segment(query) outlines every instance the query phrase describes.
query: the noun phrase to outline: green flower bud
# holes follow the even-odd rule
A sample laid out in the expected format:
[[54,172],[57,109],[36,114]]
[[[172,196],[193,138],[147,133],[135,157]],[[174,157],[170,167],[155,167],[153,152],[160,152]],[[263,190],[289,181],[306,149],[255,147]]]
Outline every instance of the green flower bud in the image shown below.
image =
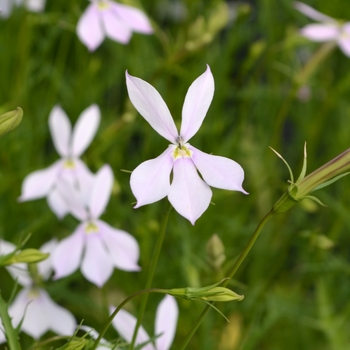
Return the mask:
[[10,265],[18,263],[36,263],[46,259],[50,256],[46,253],[42,253],[40,250],[29,248],[31,249],[26,249],[16,253],[16,252],[11,253],[1,257],[0,265],[3,266]]
[[244,296],[243,295],[239,295],[227,288],[218,286],[225,280],[223,280],[215,284],[204,287],[196,288],[189,287],[185,288],[179,288],[171,289],[166,291],[167,293],[176,297],[181,297],[185,299],[192,300],[215,301],[223,302],[232,301],[239,301],[243,300]]
[[0,136],[3,135],[12,130],[18,126],[22,120],[23,114],[23,110],[19,107],[18,106],[16,110],[10,111],[0,115]]
[[309,194],[317,190],[325,187],[335,182],[350,173],[350,149],[345,151],[324,165],[307,176],[305,176],[307,167],[307,160],[306,143],[304,149],[304,160],[302,170],[297,181],[294,182],[293,174],[289,165],[280,154],[273,150],[285,163],[290,173],[291,178],[290,185],[280,199],[276,203],[273,208],[273,212],[277,213],[281,213],[286,211],[300,201],[307,198],[313,200],[319,204],[324,205],[318,198]]
[[87,341],[85,339],[81,338],[79,339],[71,340],[69,343],[58,349],[56,350],[82,350],[85,346],[87,343]]

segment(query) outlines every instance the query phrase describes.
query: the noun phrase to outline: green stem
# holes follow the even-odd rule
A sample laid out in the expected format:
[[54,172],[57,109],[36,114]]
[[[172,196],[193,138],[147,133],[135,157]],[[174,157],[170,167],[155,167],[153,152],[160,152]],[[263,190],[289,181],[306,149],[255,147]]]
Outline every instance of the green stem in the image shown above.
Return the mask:
[[17,339],[17,330],[14,329],[11,322],[11,319],[8,314],[8,309],[7,304],[3,299],[0,292],[0,317],[2,321],[9,347],[10,350],[21,350],[20,344],[19,343]]
[[151,293],[158,293],[167,294],[167,290],[160,289],[156,288],[149,288],[151,289],[147,289],[139,291],[131,295],[124,300],[119,305],[110,316],[107,321],[104,327],[95,341],[93,347],[90,349],[93,350],[97,349],[97,347],[100,341],[103,337],[112,322],[114,318],[117,314],[123,307],[125,305],[131,300],[136,297],[146,294]]
[[[166,230],[170,212],[173,207],[168,202],[168,209],[164,212],[160,229],[155,248],[152,257],[145,287],[144,290],[150,289],[153,281],[153,279],[157,265]],[[136,325],[134,331],[132,340],[129,349],[132,350],[134,349],[136,338],[139,328],[142,322],[147,303],[148,299],[148,292],[143,298],[141,302],[140,308]]]
[[[229,279],[225,280],[221,286],[226,286],[231,278],[232,278],[239,268],[243,262],[250,251],[261,232],[266,223],[272,218],[275,213],[271,210],[260,222],[257,227],[254,233],[250,239],[246,246],[232,267],[229,271],[228,275]],[[182,345],[179,349],[184,350],[188,344],[194,334],[203,320],[211,307],[211,306],[207,305],[198,318],[195,323],[190,330],[185,339]],[[212,305],[215,303],[213,302],[210,304]]]

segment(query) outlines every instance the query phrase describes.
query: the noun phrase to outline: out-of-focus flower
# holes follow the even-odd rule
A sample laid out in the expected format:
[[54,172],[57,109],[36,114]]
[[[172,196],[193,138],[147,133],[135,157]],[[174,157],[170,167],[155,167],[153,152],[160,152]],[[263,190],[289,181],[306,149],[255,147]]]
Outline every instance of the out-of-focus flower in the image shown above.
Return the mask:
[[44,9],[46,0],[0,0],[0,17],[5,17],[5,18],[9,17],[12,11],[14,5],[18,6],[24,4],[29,11],[34,12],[42,12]]
[[94,51],[103,41],[106,36],[113,40],[126,45],[130,40],[133,32],[137,32],[145,34],[149,34],[153,33],[152,27],[146,15],[140,10],[136,8],[121,4],[108,0],[91,0],[92,3],[90,4],[82,15],[77,25],[77,35],[82,42],[90,51]]
[[311,24],[304,27],[300,30],[301,35],[313,41],[318,42],[325,42],[332,41],[336,42],[339,47],[343,52],[346,56],[350,57],[350,22],[341,23],[330,17],[321,13],[309,6],[301,2],[295,2],[294,5],[295,8],[308,17],[322,23],[315,24]]
[[[72,335],[76,327],[76,323],[72,314],[67,310],[55,303],[44,289],[36,286],[27,269],[26,264],[15,264],[10,267],[6,267],[10,273],[24,288],[18,294],[9,308],[9,314],[12,318],[12,322],[15,327],[20,323],[23,317],[23,321],[21,328],[24,332],[37,339],[50,330],[60,335]],[[48,279],[52,271],[51,262],[51,258],[37,264],[38,275],[44,280]],[[50,240],[39,249],[44,253],[52,253],[56,246],[57,240]],[[15,246],[8,242],[0,241],[1,253],[9,253],[15,250]]]
[[[230,190],[235,190],[246,193],[242,187],[244,172],[239,164],[228,158],[207,154],[187,143],[196,133],[202,124],[212,100],[214,91],[214,80],[208,65],[207,70],[193,82],[187,93],[182,111],[182,126],[179,134],[168,108],[159,93],[148,83],[138,78],[133,77],[126,73],[127,86],[130,100],[138,111],[159,134],[172,143],[159,157],[142,163],[132,172],[130,181],[131,189],[137,200],[135,208],[155,202],[167,196],[170,202],[177,212],[186,218],[193,224],[203,213],[208,208],[212,196],[212,192],[209,186]],[[170,185],[170,174],[173,170],[173,180]],[[198,169],[203,179],[198,175]]]
[[80,186],[80,191],[74,188],[68,183],[61,182],[58,187],[59,191],[66,202],[71,213],[82,222],[76,229],[72,235],[62,240],[58,245],[53,254],[53,267],[55,271],[55,279],[60,278],[68,275],[74,272],[81,264],[81,270],[86,279],[100,287],[109,279],[115,267],[127,271],[137,271],[141,269],[137,264],[139,256],[139,247],[137,241],[129,233],[114,228],[99,219],[105,208],[109,200],[112,189],[113,181],[113,174],[110,166],[106,165],[99,170],[91,186]]
[[[162,300],[157,308],[155,324],[155,347],[150,341],[150,337],[142,326],[139,328],[135,343],[135,345],[139,345],[143,343],[150,342],[141,348],[144,350],[166,350],[170,349],[172,343],[175,335],[178,316],[178,307],[174,297],[167,295]],[[137,321],[135,317],[125,310],[120,310],[115,317],[112,322],[113,325],[118,332],[126,341],[131,342],[136,324]]]
[[61,107],[55,106],[51,112],[49,118],[49,126],[54,145],[57,151],[62,158],[47,168],[42,170],[36,171],[28,175],[24,180],[22,186],[22,193],[18,201],[26,201],[46,197],[51,210],[60,218],[64,217],[68,212],[67,206],[57,191],[57,184],[61,181],[69,182],[72,186],[77,187],[81,186],[88,187],[92,184],[93,175],[83,162],[79,158],[89,145],[94,137],[100,122],[100,111],[98,105],[92,105],[83,111],[76,124],[73,131],[69,119]]

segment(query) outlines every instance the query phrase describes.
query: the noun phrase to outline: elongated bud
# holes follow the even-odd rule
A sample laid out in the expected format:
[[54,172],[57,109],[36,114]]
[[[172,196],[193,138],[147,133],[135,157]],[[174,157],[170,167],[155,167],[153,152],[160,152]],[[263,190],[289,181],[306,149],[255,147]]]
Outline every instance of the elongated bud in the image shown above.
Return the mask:
[[3,135],[12,130],[18,126],[22,120],[23,114],[23,110],[19,107],[18,106],[16,110],[10,111],[0,115],[0,136]]
[[274,151],[284,162],[287,166],[291,176],[290,185],[280,199],[276,203],[273,208],[274,213],[281,213],[286,211],[303,199],[308,198],[322,205],[324,205],[317,197],[310,195],[312,192],[330,185],[346,175],[350,174],[350,149],[345,151],[307,176],[305,176],[307,167],[307,160],[306,145],[305,143],[304,152],[304,160],[302,170],[297,181],[294,182],[293,174],[288,164],[281,155]]
[[166,291],[167,293],[176,297],[181,297],[185,299],[192,300],[215,301],[223,302],[234,301],[239,301],[243,300],[244,296],[243,295],[239,295],[231,290],[227,288],[218,286],[225,280],[219,282],[205,287],[195,288],[190,287],[184,288],[179,288],[171,289]]
[[85,346],[87,343],[87,341],[85,339],[81,338],[80,339],[72,340],[67,344],[63,347],[59,349],[70,350],[82,350]]
[[220,270],[221,267],[226,258],[225,254],[225,249],[223,244],[221,240],[217,234],[213,234],[207,243],[206,248],[207,256],[207,260],[210,266],[215,270]]
[[1,266],[5,266],[14,264],[19,263],[36,263],[44,260],[48,258],[50,254],[44,253],[43,254],[40,250],[29,248],[31,249],[26,249],[21,251],[16,254],[17,253],[11,253],[5,256],[1,257],[0,267]]

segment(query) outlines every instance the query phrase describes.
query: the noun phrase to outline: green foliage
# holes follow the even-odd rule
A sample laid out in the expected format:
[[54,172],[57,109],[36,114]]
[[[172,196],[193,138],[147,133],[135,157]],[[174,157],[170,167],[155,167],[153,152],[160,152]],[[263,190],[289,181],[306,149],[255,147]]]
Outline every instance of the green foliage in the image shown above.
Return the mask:
[[[301,168],[301,151],[305,140],[308,145],[308,168],[311,172],[349,147],[350,119],[350,85],[349,58],[336,48],[322,57],[311,70],[303,70],[321,46],[298,37],[298,28],[310,22],[293,8],[291,0],[258,0],[248,3],[215,0],[197,1],[143,0],[132,2],[143,6],[155,25],[155,36],[135,34],[127,46],[107,40],[91,54],[77,38],[74,28],[88,1],[47,1],[45,13],[33,14],[18,7],[8,20],[0,19],[0,112],[10,111],[21,105],[26,116],[17,129],[0,138],[0,237],[17,244],[25,233],[32,232],[32,236],[24,248],[37,248],[53,237],[61,239],[69,235],[78,223],[70,216],[60,221],[50,212],[45,199],[18,204],[22,181],[28,173],[47,167],[57,158],[48,129],[48,116],[54,104],[60,104],[74,123],[81,111],[96,102],[102,110],[102,122],[96,137],[82,158],[94,173],[106,162],[112,166],[116,179],[113,195],[102,219],[134,235],[140,244],[142,272],[135,273],[116,270],[102,290],[84,280],[80,272],[63,279],[47,283],[46,288],[54,300],[73,312],[77,319],[100,331],[108,316],[108,304],[118,305],[127,296],[143,288],[160,223],[161,213],[167,204],[163,201],[134,210],[131,205],[135,200],[129,188],[129,174],[120,169],[132,170],[143,161],[156,157],[165,149],[167,143],[137,113],[129,101],[125,85],[125,70],[151,83],[161,93],[178,126],[181,120],[181,109],[188,85],[210,65],[216,84],[214,99],[202,127],[191,143],[205,152],[229,157],[241,164],[245,170],[244,187],[251,195],[213,189],[213,203],[194,227],[174,211],[171,215],[153,286],[170,289],[185,285],[193,287],[212,284],[223,277],[246,244],[259,221],[287,188],[288,172],[267,146],[277,149],[295,170]],[[219,304],[218,309],[231,320],[230,324],[211,310],[188,347],[194,350],[242,350],[347,349],[349,342],[350,238],[349,199],[350,183],[347,177],[318,192],[318,197],[329,206],[312,208],[300,205],[277,217],[268,224],[229,287],[246,296],[242,302]],[[202,310],[203,303],[179,299],[180,317],[173,349],[177,349]],[[341,1],[309,0],[310,5],[334,17],[350,20],[350,9]],[[207,262],[206,244],[215,232],[224,244],[226,260],[215,269]],[[160,297],[151,295],[143,323],[149,334],[153,332],[153,314]],[[5,270],[0,269],[1,292],[6,301],[11,294],[13,282]],[[29,336],[20,335],[22,349],[28,349],[34,342]],[[127,306],[136,315],[140,303],[138,298]],[[104,338],[118,340],[118,335],[111,327]],[[218,15],[225,7],[227,18]]]

